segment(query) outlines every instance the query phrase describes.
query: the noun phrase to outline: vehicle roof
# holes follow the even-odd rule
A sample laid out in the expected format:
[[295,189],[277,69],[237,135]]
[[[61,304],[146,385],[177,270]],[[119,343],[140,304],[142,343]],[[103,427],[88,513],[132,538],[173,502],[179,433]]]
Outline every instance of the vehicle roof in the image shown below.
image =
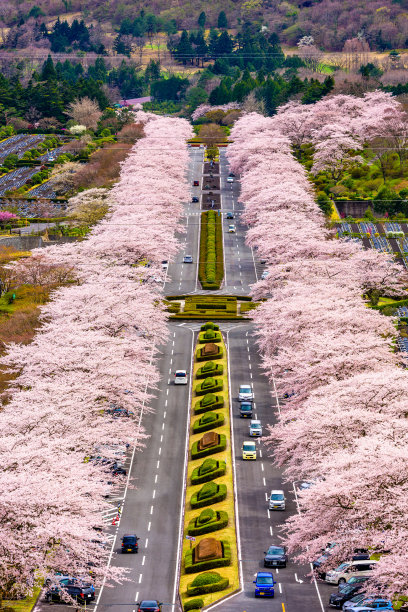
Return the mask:
[[128,537],[135,537],[135,538],[137,537],[136,534],[125,534],[124,533],[123,538]]
[[271,495],[274,494],[284,494],[284,491],[282,490],[271,490]]
[[261,421],[256,419],[251,419],[250,424],[251,425],[261,425]]
[[264,572],[262,571],[257,573],[257,577],[272,576],[273,578],[273,574],[270,572]]
[[238,386],[243,387],[248,387],[252,388],[251,384],[249,383],[242,383]]
[[182,373],[186,374],[186,370],[176,370],[176,375],[178,373]]
[[248,446],[256,447],[256,445],[254,441],[244,441],[243,444],[243,446],[247,445]]

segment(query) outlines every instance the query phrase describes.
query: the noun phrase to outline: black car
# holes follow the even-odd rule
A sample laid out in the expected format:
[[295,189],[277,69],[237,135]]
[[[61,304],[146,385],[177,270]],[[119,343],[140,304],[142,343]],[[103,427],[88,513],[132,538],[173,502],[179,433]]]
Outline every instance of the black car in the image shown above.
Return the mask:
[[320,578],[324,580],[326,575],[325,571],[321,570],[321,566],[328,560],[330,556],[330,552],[326,552],[322,555],[316,560],[312,563],[313,568],[316,572],[319,577]]
[[57,587],[53,587],[48,590],[45,595],[45,600],[48,602],[52,601],[55,602],[62,601],[64,592],[77,601],[83,603],[89,603],[95,599],[94,591],[93,587],[74,583],[69,583],[67,584],[62,584]]
[[192,198],[192,202],[194,203],[198,203],[199,202],[199,198],[197,196],[193,196]]
[[288,558],[287,559],[286,547],[271,545],[265,553],[264,562],[264,567],[286,567]]
[[356,594],[360,592],[364,592],[365,582],[366,581],[354,584],[342,584],[337,593],[332,593],[330,596],[329,603],[330,607],[333,607],[338,609],[342,609],[344,603],[349,600],[353,598]]
[[231,177],[235,177],[235,174],[232,172],[230,172],[228,176]]
[[123,464],[115,461],[112,465],[111,468],[113,476],[114,475],[126,475],[127,473],[127,471]]
[[138,612],[161,612],[162,607],[162,603],[160,603],[156,600],[144,600],[139,603],[138,610]]
[[121,547],[122,553],[132,552],[133,553],[138,553],[138,541],[140,538],[133,534],[125,534],[122,539],[122,542]]

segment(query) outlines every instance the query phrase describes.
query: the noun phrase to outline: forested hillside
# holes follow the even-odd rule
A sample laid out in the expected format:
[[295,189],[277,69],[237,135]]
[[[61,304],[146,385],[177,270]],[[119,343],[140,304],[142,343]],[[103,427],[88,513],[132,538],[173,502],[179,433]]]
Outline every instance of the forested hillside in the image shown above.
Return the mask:
[[[277,33],[283,43],[294,46],[302,36],[312,36],[319,47],[327,51],[342,51],[347,39],[363,36],[372,50],[381,51],[396,48],[406,48],[408,36],[408,0],[298,0],[293,2],[278,0],[217,0],[210,4],[198,1],[168,0],[139,1],[127,3],[117,0],[94,0],[91,4],[80,0],[38,0],[34,3],[17,0],[4,0],[0,5],[0,22],[3,45],[9,34],[8,28],[25,26],[24,31],[44,22],[50,23],[58,17],[70,16],[83,17],[87,23],[95,26],[90,41],[84,41],[90,48],[102,44],[103,34],[110,34],[120,28],[124,20],[133,20],[137,18],[141,9],[160,17],[165,31],[195,28],[201,11],[206,11],[206,27],[217,27],[219,11],[225,11],[229,28],[237,28],[248,20],[265,26],[272,32]],[[33,42],[27,34],[26,42]],[[157,26],[153,24],[152,29],[156,31]]]

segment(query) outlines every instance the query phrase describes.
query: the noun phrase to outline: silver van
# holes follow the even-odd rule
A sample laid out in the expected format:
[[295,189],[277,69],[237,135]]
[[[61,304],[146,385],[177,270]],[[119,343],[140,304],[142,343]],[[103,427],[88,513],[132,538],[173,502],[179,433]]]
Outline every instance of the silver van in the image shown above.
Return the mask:
[[358,576],[371,576],[374,568],[378,561],[370,560],[359,560],[355,561],[350,561],[344,562],[334,569],[327,572],[324,580],[328,583],[337,585],[348,581],[351,577]]

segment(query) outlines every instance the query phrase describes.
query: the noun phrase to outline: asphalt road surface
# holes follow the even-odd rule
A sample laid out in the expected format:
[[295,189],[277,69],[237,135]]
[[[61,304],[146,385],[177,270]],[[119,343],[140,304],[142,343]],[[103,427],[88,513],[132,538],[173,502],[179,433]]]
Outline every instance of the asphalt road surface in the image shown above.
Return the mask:
[[[126,458],[132,483],[112,501],[112,511],[105,513],[106,539],[111,550],[110,564],[129,567],[128,581],[114,587],[104,586],[97,591],[96,601],[90,608],[99,612],[121,611],[130,612],[137,610],[136,602],[145,599],[157,599],[164,603],[163,612],[180,612],[177,590],[177,573],[179,562],[180,527],[183,493],[190,386],[174,386],[174,370],[191,369],[192,349],[200,322],[182,323],[169,323],[169,340],[165,346],[158,347],[161,382],[149,409],[143,416],[142,425],[149,434],[144,449]],[[239,383],[252,383],[255,395],[255,416],[265,425],[274,422],[278,404],[270,385],[262,372],[252,323],[221,323],[228,350],[231,392],[231,402],[238,512],[241,588],[239,592],[215,606],[224,612],[275,612],[318,612],[326,610],[329,593],[336,589],[323,583],[317,583],[310,578],[310,567],[299,566],[289,560],[287,568],[275,570],[276,594],[274,599],[255,599],[253,582],[256,572],[262,570],[264,552],[270,544],[279,543],[282,522],[297,510],[295,495],[296,482],[283,485],[281,471],[275,467],[262,443],[258,440],[258,459],[252,462],[243,461],[240,454],[242,442],[249,439],[249,422],[239,416],[237,394]],[[221,190],[221,213],[223,217],[226,282],[216,294],[248,294],[251,286],[260,277],[263,267],[245,242],[245,226],[241,220],[242,206],[239,201],[239,176],[231,184],[226,181],[229,171],[224,150],[220,158]],[[200,203],[185,203],[184,233],[179,236],[182,246],[178,255],[169,265],[164,286],[165,294],[203,293],[197,279]],[[200,195],[203,166],[203,149],[191,149],[188,177],[192,195]],[[285,489],[286,511],[268,511],[267,498],[272,488]],[[140,537],[138,554],[120,554],[121,537],[126,533],[135,533]],[[36,607],[37,612],[49,612],[50,605],[40,599]],[[112,525],[118,505],[122,507],[119,523]],[[193,255],[193,264],[183,264],[184,255]],[[234,220],[225,219],[228,211],[234,212]],[[236,231],[230,234],[227,227],[235,224]],[[67,606],[58,604],[59,610],[73,610]],[[193,180],[200,180],[200,187],[192,187]]]

